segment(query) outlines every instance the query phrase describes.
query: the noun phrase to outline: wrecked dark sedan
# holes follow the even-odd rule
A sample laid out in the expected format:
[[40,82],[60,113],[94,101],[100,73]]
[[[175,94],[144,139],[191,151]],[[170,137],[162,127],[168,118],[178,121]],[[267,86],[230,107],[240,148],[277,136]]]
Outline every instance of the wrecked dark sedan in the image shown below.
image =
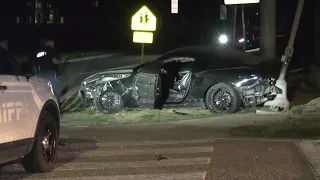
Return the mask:
[[124,107],[131,107],[154,108],[158,109],[165,108],[177,108],[181,107],[190,108],[205,108],[215,113],[233,113],[237,111],[242,107],[260,105],[274,98],[281,90],[275,87],[275,80],[278,76],[281,65],[267,62],[256,56],[236,50],[213,46],[191,46],[174,50],[167,53],[155,60],[147,63],[119,68],[95,74],[85,79],[82,83],[78,95],[87,103],[91,102],[100,112],[107,113],[113,113],[121,111]]

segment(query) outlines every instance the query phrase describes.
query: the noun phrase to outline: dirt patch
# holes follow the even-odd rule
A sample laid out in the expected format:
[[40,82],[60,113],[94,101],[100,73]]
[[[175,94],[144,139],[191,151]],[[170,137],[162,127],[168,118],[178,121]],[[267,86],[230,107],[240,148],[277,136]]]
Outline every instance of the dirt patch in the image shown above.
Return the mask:
[[320,116],[297,116],[291,115],[278,122],[271,123],[262,125],[251,125],[238,127],[231,130],[230,133],[233,136],[255,137],[274,138],[320,138]]
[[99,113],[94,110],[87,110],[78,112],[66,113],[62,115],[62,124],[70,126],[79,125],[93,126],[96,125],[100,126],[104,125],[113,124],[120,124],[143,123],[154,123],[175,121],[182,120],[186,120],[204,118],[209,117],[215,115],[206,110],[181,110],[177,111],[171,110],[139,110],[136,109],[132,110],[127,110],[114,114],[105,114]]
[[[229,115],[227,114],[218,114],[212,113],[208,110],[204,109],[203,110],[189,109],[181,109],[177,110],[171,109],[156,110],[144,109],[127,109],[118,113],[114,114],[103,114],[99,112],[94,109],[86,109],[84,110],[80,110],[65,112],[62,115],[62,125],[71,126],[101,126],[111,124],[122,124],[145,123],[156,123],[171,122],[185,120],[199,119],[211,117]],[[243,108],[236,114],[245,114],[254,112],[256,110],[253,108]]]

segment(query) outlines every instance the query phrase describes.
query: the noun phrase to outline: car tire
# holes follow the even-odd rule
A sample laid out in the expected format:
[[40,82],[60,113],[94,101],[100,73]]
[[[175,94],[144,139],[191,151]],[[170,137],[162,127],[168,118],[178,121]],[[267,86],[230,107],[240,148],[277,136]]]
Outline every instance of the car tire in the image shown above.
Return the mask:
[[[24,168],[27,172],[36,173],[42,173],[49,172],[53,170],[56,162],[57,157],[58,137],[58,130],[56,122],[53,117],[49,112],[43,112],[40,116],[35,135],[35,140],[31,152],[26,155],[22,160],[22,164]],[[49,156],[45,158],[45,152]],[[45,140],[48,144],[44,145]]]
[[[124,108],[124,104],[121,95],[113,91],[104,91],[94,98],[94,102],[93,102],[96,109],[100,112],[106,114],[111,114],[119,112],[123,110]],[[107,107],[103,105],[102,98],[102,97],[106,95],[111,96],[111,97],[118,98],[119,101],[117,106],[110,108]]]
[[[240,108],[241,104],[241,100],[239,92],[235,89],[232,85],[224,83],[220,83],[210,87],[206,94],[205,98],[205,102],[208,109],[213,113],[232,113],[237,112]],[[227,93],[229,97],[230,107],[227,108],[229,109],[222,110],[217,107],[216,106],[214,100],[216,97],[215,93],[220,90],[224,90]]]

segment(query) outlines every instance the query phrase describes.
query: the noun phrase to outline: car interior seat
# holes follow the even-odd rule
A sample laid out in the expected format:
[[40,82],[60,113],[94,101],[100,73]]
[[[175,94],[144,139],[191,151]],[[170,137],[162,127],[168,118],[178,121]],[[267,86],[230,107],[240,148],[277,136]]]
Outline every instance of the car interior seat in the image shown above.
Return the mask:
[[[191,73],[190,71],[186,71],[188,72],[183,76],[181,80],[177,81],[174,83],[174,87],[169,89],[170,94],[178,94],[182,92],[183,90],[187,90],[188,89],[188,85],[190,84],[191,77]],[[183,75],[186,72],[182,72]]]

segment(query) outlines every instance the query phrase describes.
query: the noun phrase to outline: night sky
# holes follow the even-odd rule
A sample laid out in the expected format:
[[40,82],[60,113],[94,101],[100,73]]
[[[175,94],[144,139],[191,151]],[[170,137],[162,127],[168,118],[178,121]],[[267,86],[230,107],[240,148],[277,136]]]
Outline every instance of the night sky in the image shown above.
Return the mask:
[[[65,20],[65,24],[61,25],[45,25],[15,24],[16,15],[23,15],[27,11],[25,7],[26,0],[11,0],[9,1],[2,1],[0,7],[0,19],[1,31],[10,36],[12,46],[22,50],[37,38],[45,36],[54,38],[60,46],[60,48],[67,50],[80,49],[112,48],[117,49],[129,49],[136,46],[132,42],[132,32],[130,28],[130,24],[131,16],[143,5],[147,5],[159,19],[158,23],[162,20],[162,27],[159,23],[155,36],[154,44],[149,46],[152,50],[164,46],[174,47],[192,44],[201,44],[210,42],[214,31],[223,27],[230,28],[231,24],[230,19],[232,16],[232,7],[228,8],[229,21],[224,22],[219,20],[220,13],[219,6],[224,0],[179,0],[179,14],[171,14],[170,4],[171,0],[99,0],[99,7],[94,7],[93,0],[56,0],[55,3],[60,15],[64,16]],[[288,35],[294,15],[297,0],[278,0],[277,9],[277,29]],[[311,38],[302,37],[301,33],[311,37],[313,33],[312,16],[312,4],[311,0],[306,0],[306,5],[302,21],[297,38],[303,41]],[[246,19],[253,26],[259,26],[259,16],[255,16],[259,9],[259,5],[252,5],[245,8]],[[307,43],[312,45],[312,42]]]

